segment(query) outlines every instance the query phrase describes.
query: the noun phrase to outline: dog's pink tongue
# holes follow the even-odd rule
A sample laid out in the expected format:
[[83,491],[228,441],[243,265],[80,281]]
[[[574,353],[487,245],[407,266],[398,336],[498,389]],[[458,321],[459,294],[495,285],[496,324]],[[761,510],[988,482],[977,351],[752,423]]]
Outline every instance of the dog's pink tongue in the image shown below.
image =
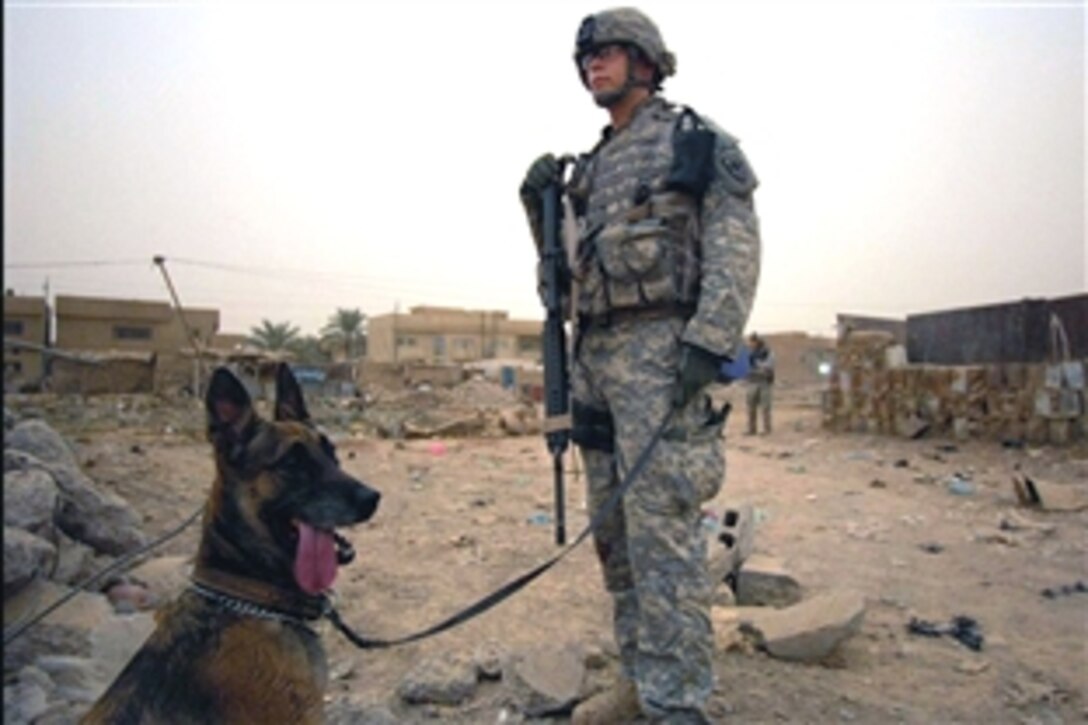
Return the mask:
[[337,574],[337,564],[335,544],[333,537],[330,533],[299,522],[298,527],[299,538],[294,569],[294,575],[299,586],[308,594],[318,594],[330,588]]

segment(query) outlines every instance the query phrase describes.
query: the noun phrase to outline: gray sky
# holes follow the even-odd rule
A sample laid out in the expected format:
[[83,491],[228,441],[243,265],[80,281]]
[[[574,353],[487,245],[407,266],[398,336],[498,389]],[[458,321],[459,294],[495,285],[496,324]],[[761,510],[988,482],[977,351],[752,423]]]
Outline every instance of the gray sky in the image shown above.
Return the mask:
[[[371,316],[422,304],[508,309],[513,317],[542,317],[535,291],[535,254],[516,193],[526,167],[539,153],[588,150],[607,119],[582,90],[570,54],[581,17],[608,6],[582,2],[402,2],[393,3],[108,3],[4,2],[4,285],[22,294],[74,294],[165,300],[169,294],[151,256],[161,253],[184,305],[220,307],[224,332],[246,332],[264,317],[315,332],[337,307],[358,308]],[[752,3],[648,0],[638,5],[655,19],[678,60],[678,75],[666,82],[665,97],[690,105],[737,137],[762,183],[756,197],[764,241],[763,270],[749,329],[830,333],[836,312],[896,316],[947,308],[1081,293],[1088,289],[1085,207],[1085,12],[1083,3]]]

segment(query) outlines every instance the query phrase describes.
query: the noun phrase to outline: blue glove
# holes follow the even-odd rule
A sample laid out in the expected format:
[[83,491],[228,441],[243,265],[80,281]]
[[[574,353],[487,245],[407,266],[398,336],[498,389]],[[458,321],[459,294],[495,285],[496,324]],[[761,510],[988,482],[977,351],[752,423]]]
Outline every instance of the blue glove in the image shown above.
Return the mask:
[[722,358],[719,368],[718,382],[727,384],[739,379],[747,377],[750,371],[750,362],[748,352],[743,350],[735,360],[728,357]]

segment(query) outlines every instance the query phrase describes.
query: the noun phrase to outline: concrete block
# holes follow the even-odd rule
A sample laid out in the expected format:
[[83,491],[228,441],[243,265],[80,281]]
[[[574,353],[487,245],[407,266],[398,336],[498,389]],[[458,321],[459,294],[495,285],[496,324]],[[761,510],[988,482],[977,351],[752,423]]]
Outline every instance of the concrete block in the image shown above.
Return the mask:
[[830,654],[843,642],[859,630],[865,614],[865,600],[858,592],[845,591],[822,594],[786,609],[740,608],[741,630],[752,632],[757,638],[760,647],[775,657],[786,660],[812,662],[821,660]]
[[802,599],[802,587],[786,570],[782,562],[777,558],[756,554],[743,563],[736,577],[736,603],[743,606],[762,606],[783,607],[795,604]]

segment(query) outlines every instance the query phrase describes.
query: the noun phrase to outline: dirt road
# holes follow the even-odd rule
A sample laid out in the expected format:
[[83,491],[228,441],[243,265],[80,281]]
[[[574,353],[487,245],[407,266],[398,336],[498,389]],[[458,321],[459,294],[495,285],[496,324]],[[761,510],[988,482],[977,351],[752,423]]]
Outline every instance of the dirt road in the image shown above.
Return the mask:
[[[780,557],[809,594],[847,588],[863,593],[868,607],[862,629],[827,662],[813,666],[782,662],[761,653],[723,652],[715,660],[719,683],[711,711],[716,719],[740,722],[953,722],[1032,723],[1083,722],[1088,716],[1088,594],[1074,590],[1077,582],[1088,583],[1088,511],[1046,514],[1018,507],[1009,478],[1014,468],[1088,498],[1088,450],[1006,449],[992,442],[917,441],[828,433],[821,429],[816,390],[780,390],[773,436],[742,436],[743,397],[727,428],[728,479],[721,495],[705,508],[714,517],[730,503],[751,502],[757,513],[756,551]],[[551,463],[541,437],[401,441],[368,439],[333,430],[344,466],[382,491],[384,502],[373,521],[348,533],[359,555],[337,582],[343,619],[372,637],[394,637],[432,624],[540,562],[555,551],[551,522]],[[404,707],[393,693],[406,672],[423,659],[450,652],[471,655],[480,643],[492,642],[507,650],[568,641],[608,651],[610,636],[609,606],[590,545],[583,545],[544,577],[484,616],[437,637],[390,650],[362,653],[333,631],[325,634],[334,676],[331,697],[362,704],[386,703],[403,721],[497,722],[505,700],[501,684],[485,684],[470,703],[456,709]],[[134,424],[118,429],[69,426],[88,474],[130,501],[144,515],[149,534],[165,532],[201,503],[213,474],[207,447],[191,430]],[[958,614],[976,619],[986,640],[978,653],[953,639],[919,637],[906,631],[912,616],[942,624]],[[568,478],[568,529],[572,537],[586,524],[581,480]],[[188,554],[196,548],[195,530],[169,543],[165,553]]]

